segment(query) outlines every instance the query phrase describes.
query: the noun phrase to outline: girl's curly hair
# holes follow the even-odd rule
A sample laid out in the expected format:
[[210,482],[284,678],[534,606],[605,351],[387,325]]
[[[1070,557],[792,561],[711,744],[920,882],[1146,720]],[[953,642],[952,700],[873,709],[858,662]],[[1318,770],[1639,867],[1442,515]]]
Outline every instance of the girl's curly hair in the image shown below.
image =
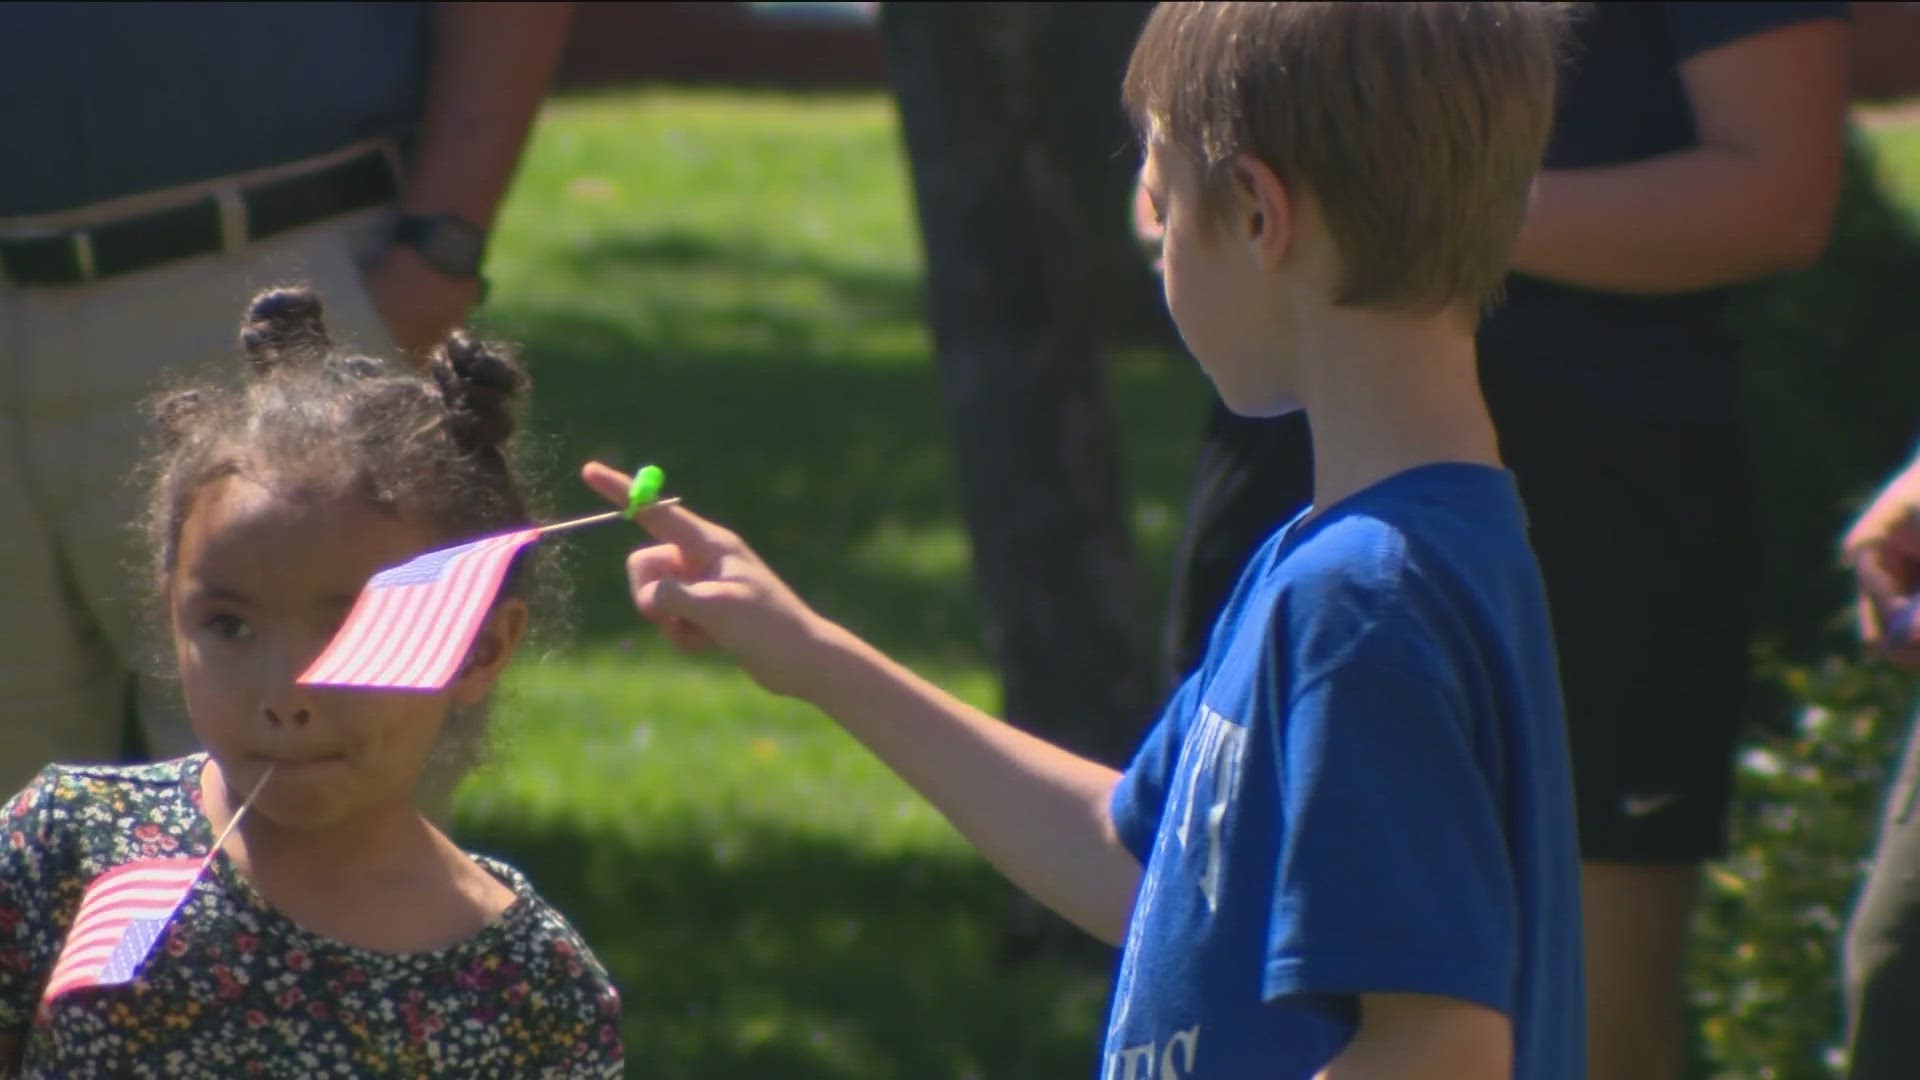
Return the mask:
[[[237,383],[174,389],[151,401],[158,448],[149,465],[145,521],[152,597],[164,603],[176,564],[182,528],[199,491],[225,476],[249,475],[283,492],[359,498],[375,508],[424,520],[447,543],[525,526],[535,515],[514,445],[520,404],[530,385],[524,369],[505,350],[457,330],[436,349],[424,369],[338,349],[325,328],[320,298],[308,287],[279,287],[253,297],[238,334],[246,376]],[[450,717],[435,761],[461,771],[478,763],[486,747],[484,714],[478,710]],[[502,586],[501,595],[531,599],[552,589],[551,551],[525,550]]]

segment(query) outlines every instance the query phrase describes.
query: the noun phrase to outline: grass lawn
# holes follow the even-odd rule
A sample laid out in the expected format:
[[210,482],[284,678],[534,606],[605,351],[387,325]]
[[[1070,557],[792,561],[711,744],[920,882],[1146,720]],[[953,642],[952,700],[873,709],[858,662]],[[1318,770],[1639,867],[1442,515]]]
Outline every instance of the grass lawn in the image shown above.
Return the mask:
[[[879,95],[794,97],[647,92],[561,98],[546,111],[498,231],[486,328],[523,345],[535,378],[533,426],[556,509],[566,513],[592,504],[570,473],[586,455],[663,465],[671,491],[745,534],[813,603],[975,703],[995,703],[968,581],[967,549],[921,308],[918,247],[891,103]],[[606,528],[580,537],[569,554],[575,585],[572,632],[550,656],[518,667],[501,703],[502,764],[468,781],[457,806],[463,840],[514,859],[573,918],[617,976],[626,1003],[625,1035],[635,1077],[1089,1077],[1107,989],[1104,974],[1049,967],[1003,970],[994,963],[995,932],[1007,889],[930,809],[821,716],[764,694],[725,665],[677,657],[634,617],[622,588],[619,556],[637,537]],[[1186,361],[1125,359],[1113,384],[1126,423],[1144,563],[1164,567],[1208,387]]]
[[[534,426],[557,511],[593,505],[571,474],[585,456],[663,465],[671,492],[742,532],[815,604],[975,703],[995,703],[968,584],[967,550],[921,309],[917,239],[891,105],[882,95],[792,96],[647,91],[559,98],[547,108],[501,223],[490,266],[495,298],[481,318],[491,332],[523,343],[536,380]],[[462,787],[456,814],[464,841],[515,860],[580,927],[621,984],[631,1075],[664,1078],[1091,1077],[1107,977],[1064,967],[1000,967],[992,949],[1006,888],[924,804],[820,716],[762,693],[725,665],[673,656],[630,612],[618,560],[636,535],[605,528],[580,537],[570,553],[576,592],[570,638],[516,669],[500,703],[501,762]],[[1161,579],[1209,389],[1185,360],[1129,356],[1114,368],[1144,564]],[[1920,206],[1920,128],[1876,131],[1893,189]]]

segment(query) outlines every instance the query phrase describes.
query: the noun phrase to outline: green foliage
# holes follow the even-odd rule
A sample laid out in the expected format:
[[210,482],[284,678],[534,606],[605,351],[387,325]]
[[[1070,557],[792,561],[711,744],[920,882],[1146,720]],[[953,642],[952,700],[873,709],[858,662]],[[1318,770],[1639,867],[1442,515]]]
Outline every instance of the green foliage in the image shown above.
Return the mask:
[[1764,701],[1755,709],[1756,744],[1741,757],[1732,853],[1709,872],[1690,973],[1700,1041],[1696,1075],[1728,1080],[1828,1080],[1839,1076],[1843,1022],[1840,988],[1843,935],[1870,853],[1886,781],[1912,714],[1911,680],[1855,655],[1851,642],[1850,581],[1835,560],[1836,542],[1860,504],[1906,457],[1920,428],[1920,215],[1920,125],[1852,132],[1844,188],[1827,256],[1813,268],[1776,277],[1742,292],[1733,313],[1747,346],[1747,380],[1760,522],[1767,556],[1760,592],[1764,655],[1777,658],[1757,665]]
[[1830,1080],[1836,1076],[1843,1030],[1840,985],[1844,927],[1863,877],[1888,776],[1913,714],[1913,681],[1882,665],[1834,657],[1815,665],[1769,665],[1769,673],[1798,704],[1790,734],[1771,735],[1741,758],[1734,834],[1729,858],[1710,868],[1693,946],[1693,999],[1705,1059],[1715,1080]]
[[1809,660],[1837,644],[1847,583],[1835,561],[1836,542],[1861,498],[1901,462],[1920,431],[1920,268],[1920,125],[1854,133],[1848,148],[1844,189],[1826,255],[1815,267],[1771,278],[1738,294],[1731,315],[1746,344],[1746,373],[1761,534],[1768,550],[1759,594],[1764,633],[1786,655]]

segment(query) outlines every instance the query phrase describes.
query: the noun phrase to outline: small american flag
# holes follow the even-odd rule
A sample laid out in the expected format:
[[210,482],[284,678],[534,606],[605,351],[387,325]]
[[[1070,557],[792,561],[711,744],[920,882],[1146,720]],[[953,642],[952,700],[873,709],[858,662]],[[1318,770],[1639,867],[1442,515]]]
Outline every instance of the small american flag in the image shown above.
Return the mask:
[[427,553],[376,574],[368,582],[338,633],[298,680],[302,684],[438,691],[456,675],[515,555],[545,529],[525,529]]
[[102,873],[86,890],[41,999],[43,1008],[68,991],[87,986],[122,984],[131,981],[189,892],[206,861],[199,857],[138,860]]

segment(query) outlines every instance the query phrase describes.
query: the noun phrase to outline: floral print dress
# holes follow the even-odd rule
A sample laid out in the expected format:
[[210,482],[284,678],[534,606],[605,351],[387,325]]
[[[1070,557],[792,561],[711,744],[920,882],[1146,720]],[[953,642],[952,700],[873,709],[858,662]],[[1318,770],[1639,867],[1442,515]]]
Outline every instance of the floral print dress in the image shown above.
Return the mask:
[[205,755],[134,767],[49,767],[8,805],[0,822],[0,1034],[23,1042],[26,1078],[367,1077],[620,1077],[617,991],[575,930],[536,894],[522,875],[494,858],[472,856],[517,895],[505,911],[466,942],[427,952],[395,954],[356,948],[309,932],[273,910],[224,855],[216,856],[130,983],[72,989],[43,1006],[40,998],[86,887],[102,873],[138,859],[205,855],[215,839],[200,803],[199,779]]

